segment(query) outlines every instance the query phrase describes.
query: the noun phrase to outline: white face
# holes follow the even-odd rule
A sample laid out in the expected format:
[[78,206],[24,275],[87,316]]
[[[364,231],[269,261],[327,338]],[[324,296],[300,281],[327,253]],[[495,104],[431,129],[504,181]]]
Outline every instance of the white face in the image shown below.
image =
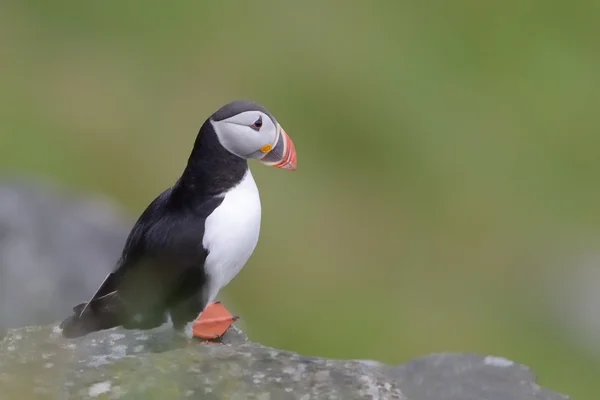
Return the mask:
[[261,111],[246,111],[224,120],[218,121],[211,121],[221,145],[230,152],[242,158],[261,158],[274,147],[280,133],[280,129],[279,125],[274,124],[270,117]]

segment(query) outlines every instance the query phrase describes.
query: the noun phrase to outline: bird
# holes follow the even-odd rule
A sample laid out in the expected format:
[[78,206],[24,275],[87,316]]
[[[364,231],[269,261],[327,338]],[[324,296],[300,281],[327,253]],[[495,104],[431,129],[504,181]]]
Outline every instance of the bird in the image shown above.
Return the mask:
[[199,130],[185,166],[179,178],[152,201],[139,216],[128,235],[116,264],[89,300],[73,306],[72,313],[59,324],[64,338],[75,338],[116,327],[127,329],[149,330],[171,321],[174,331],[191,338],[201,339],[205,342],[219,340],[238,317],[231,314],[215,297],[240,272],[251,256],[258,242],[261,223],[261,200],[248,161],[254,159],[265,165],[292,171],[296,170],[297,160],[295,147],[289,136],[274,116],[263,106],[251,100],[235,100],[221,107],[205,120]]

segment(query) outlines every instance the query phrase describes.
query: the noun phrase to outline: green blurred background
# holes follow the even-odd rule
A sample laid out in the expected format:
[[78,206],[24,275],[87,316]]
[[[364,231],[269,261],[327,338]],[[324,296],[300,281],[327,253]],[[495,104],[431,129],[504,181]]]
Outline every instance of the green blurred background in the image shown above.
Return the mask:
[[570,326],[553,312],[564,282],[576,267],[569,261],[596,250],[600,233],[599,99],[600,44],[599,3],[594,1],[414,2],[393,1],[209,2],[95,1],[0,1],[0,167],[3,173],[28,173],[81,189],[106,193],[128,209],[133,218],[181,173],[200,124],[218,107],[233,99],[252,99],[270,108],[293,139],[298,153],[298,170],[293,173],[251,164],[263,201],[263,226],[258,248],[247,266],[222,294],[242,317],[250,337],[265,344],[325,357],[375,359],[397,364],[432,352],[453,351],[499,355],[531,366],[543,385],[579,399],[594,398],[600,390],[599,361],[572,336]]

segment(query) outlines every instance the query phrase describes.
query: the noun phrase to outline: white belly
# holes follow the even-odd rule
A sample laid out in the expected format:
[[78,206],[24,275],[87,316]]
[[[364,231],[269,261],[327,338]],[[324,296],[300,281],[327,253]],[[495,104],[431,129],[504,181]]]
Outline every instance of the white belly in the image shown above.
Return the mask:
[[249,168],[245,176],[239,184],[225,194],[223,202],[206,220],[203,245],[209,252],[204,266],[209,278],[208,293],[208,302],[212,302],[221,288],[227,285],[240,271],[252,254],[256,246],[259,236],[261,220],[261,205],[258,190]]

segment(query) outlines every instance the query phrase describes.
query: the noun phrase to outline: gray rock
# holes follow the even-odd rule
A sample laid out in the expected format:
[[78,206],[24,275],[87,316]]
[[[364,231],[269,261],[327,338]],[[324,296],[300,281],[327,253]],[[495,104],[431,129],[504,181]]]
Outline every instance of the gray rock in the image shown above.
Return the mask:
[[47,183],[12,179],[0,184],[0,330],[19,326],[48,324],[69,314],[73,305],[89,298],[117,260],[132,222],[107,199],[97,195],[83,195],[56,188]]
[[527,367],[501,357],[489,356],[484,357],[470,354],[433,354],[394,368],[390,372],[405,394],[412,400],[514,400],[520,399],[534,400],[567,400],[569,397],[543,389],[535,383],[536,378]]
[[0,386],[6,398],[24,398],[40,394],[50,398],[93,398],[102,395],[106,398],[176,399],[180,398],[225,399],[406,399],[382,369],[371,367],[359,361],[343,361],[303,357],[292,352],[273,349],[250,342],[238,329],[234,328],[227,333],[222,344],[202,344],[177,336],[168,325],[148,332],[130,331],[115,329],[97,333],[75,340],[64,339],[57,328],[23,328],[10,331],[0,344]]
[[570,341],[569,345],[592,357],[600,359],[600,319],[597,312],[600,308],[600,255],[596,252],[582,252],[579,247],[574,246],[575,248],[565,252],[568,256],[556,257],[546,267],[543,275],[541,276],[545,295],[545,314],[554,320],[556,324]]
[[171,399],[186,398],[219,399],[378,399],[427,400],[565,400],[569,397],[541,389],[527,368],[502,358],[444,354],[428,356],[395,368],[371,361],[328,359],[302,356],[293,352],[274,349],[250,341],[239,329],[232,327],[225,336],[222,344],[202,344],[196,341],[189,341],[175,334],[170,326],[166,326],[145,332],[113,329],[73,340],[64,339],[56,327],[27,327],[9,331],[0,344],[0,385],[4,398],[92,399]]

